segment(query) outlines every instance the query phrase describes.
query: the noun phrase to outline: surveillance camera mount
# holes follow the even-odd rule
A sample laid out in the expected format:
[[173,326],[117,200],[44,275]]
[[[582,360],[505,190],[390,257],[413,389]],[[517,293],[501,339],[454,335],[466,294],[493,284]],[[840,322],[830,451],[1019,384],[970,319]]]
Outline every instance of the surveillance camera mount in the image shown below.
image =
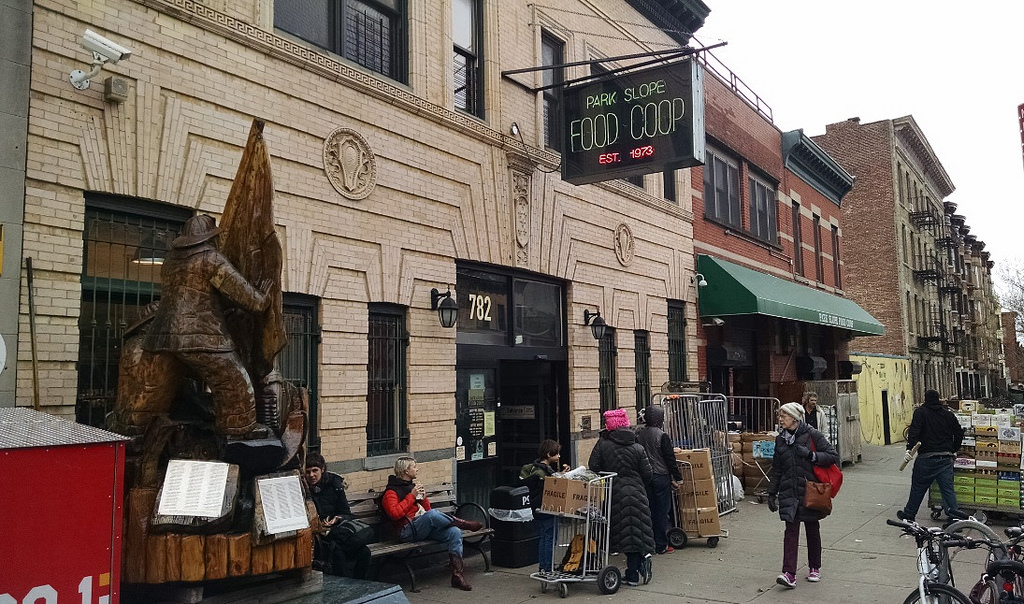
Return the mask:
[[93,54],[92,69],[87,73],[82,70],[73,70],[69,75],[69,81],[77,90],[84,90],[89,88],[92,78],[99,74],[105,64],[109,63],[114,64],[122,60],[128,59],[132,54],[132,50],[86,28],[81,40],[82,46]]
[[85,90],[89,88],[91,83],[91,79],[98,75],[106,63],[108,59],[93,50],[93,58],[92,69],[88,73],[77,69],[70,72],[69,79],[70,83],[78,90]]

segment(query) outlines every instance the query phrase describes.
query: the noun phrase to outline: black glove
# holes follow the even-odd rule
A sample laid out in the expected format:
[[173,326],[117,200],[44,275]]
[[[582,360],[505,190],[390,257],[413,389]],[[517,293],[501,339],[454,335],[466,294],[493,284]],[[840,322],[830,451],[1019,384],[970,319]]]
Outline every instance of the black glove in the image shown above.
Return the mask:
[[813,451],[802,445],[798,444],[794,446],[795,452],[798,458],[805,459],[809,461],[813,461]]
[[769,495],[767,501],[768,508],[772,512],[778,512],[778,501],[777,496],[773,495]]

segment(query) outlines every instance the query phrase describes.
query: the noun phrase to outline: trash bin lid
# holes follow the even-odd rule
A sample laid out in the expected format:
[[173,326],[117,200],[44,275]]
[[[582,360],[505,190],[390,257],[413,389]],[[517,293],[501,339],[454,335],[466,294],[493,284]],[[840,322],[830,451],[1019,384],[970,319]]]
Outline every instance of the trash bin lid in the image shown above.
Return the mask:
[[21,407],[0,407],[0,449],[7,449],[115,442],[131,440],[118,434],[90,426],[65,420],[52,415]]
[[496,487],[492,490],[490,498],[490,507],[499,509],[514,510],[527,508],[531,507],[529,486],[521,485],[508,485]]

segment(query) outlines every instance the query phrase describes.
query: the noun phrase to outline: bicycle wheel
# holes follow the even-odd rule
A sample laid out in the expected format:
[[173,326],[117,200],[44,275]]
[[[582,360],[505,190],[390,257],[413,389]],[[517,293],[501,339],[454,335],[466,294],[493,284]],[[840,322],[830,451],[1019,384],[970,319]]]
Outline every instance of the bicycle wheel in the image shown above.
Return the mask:
[[987,580],[979,580],[972,589],[969,594],[969,600],[974,604],[999,604],[1000,594],[1000,589],[992,579]]
[[[956,589],[947,585],[932,583],[926,584],[926,598],[923,604],[973,604],[969,598]],[[921,602],[919,590],[915,588],[907,597],[904,601],[904,604],[913,604]]]

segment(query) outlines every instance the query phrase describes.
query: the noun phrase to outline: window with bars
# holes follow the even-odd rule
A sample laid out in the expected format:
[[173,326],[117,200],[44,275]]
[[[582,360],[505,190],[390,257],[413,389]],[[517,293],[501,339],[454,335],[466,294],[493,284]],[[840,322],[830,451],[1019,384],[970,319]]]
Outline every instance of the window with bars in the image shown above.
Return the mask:
[[354,62],[367,69],[403,83],[407,82],[406,33],[406,0],[274,0],[274,26],[282,30]]
[[636,409],[638,413],[649,405],[651,395],[650,380],[650,365],[651,353],[649,343],[649,332],[645,330],[634,330],[636,390]]
[[483,63],[481,59],[482,21],[480,0],[452,0],[453,41],[454,97],[456,108],[483,118],[482,87],[481,71]]
[[76,420],[84,424],[102,427],[106,413],[112,410],[116,400],[120,354],[125,331],[142,317],[145,307],[160,297],[160,269],[169,244],[192,213],[188,210],[133,199],[127,200],[104,196],[87,195],[83,239],[82,297],[79,321],[79,345]]
[[409,338],[406,326],[406,308],[394,305],[381,303],[371,303],[369,309],[368,342],[367,428],[367,456],[386,455],[408,451],[409,437],[407,414],[407,350]]
[[616,364],[617,350],[615,342],[615,328],[607,326],[604,337],[599,341],[599,386],[600,408],[602,415],[605,411],[618,408],[616,390]]
[[683,301],[669,300],[668,305],[668,343],[669,381],[678,382],[686,381],[686,350],[685,331],[686,327],[685,308]]
[[318,320],[318,298],[296,294],[285,293],[283,297],[283,320],[286,333],[286,344],[278,356],[278,366],[283,379],[307,391],[308,403],[308,418],[307,445],[310,451],[318,451],[320,446],[318,390],[319,344],[321,340],[320,326]]
[[[544,142],[546,146],[560,152],[562,143],[561,122],[561,107],[562,89],[560,85],[565,81],[565,70],[562,66],[557,68],[543,70],[543,86],[554,86],[543,91]],[[565,57],[564,42],[545,31],[542,35],[541,44],[541,65],[560,65],[565,63]]]
[[706,154],[706,162],[703,169],[705,213],[706,217],[733,227],[741,227],[740,203],[739,166],[735,160],[725,157],[722,153],[708,148]]
[[772,244],[776,244],[778,236],[776,213],[776,200],[775,187],[755,177],[749,177],[749,195],[750,233],[755,237]]

